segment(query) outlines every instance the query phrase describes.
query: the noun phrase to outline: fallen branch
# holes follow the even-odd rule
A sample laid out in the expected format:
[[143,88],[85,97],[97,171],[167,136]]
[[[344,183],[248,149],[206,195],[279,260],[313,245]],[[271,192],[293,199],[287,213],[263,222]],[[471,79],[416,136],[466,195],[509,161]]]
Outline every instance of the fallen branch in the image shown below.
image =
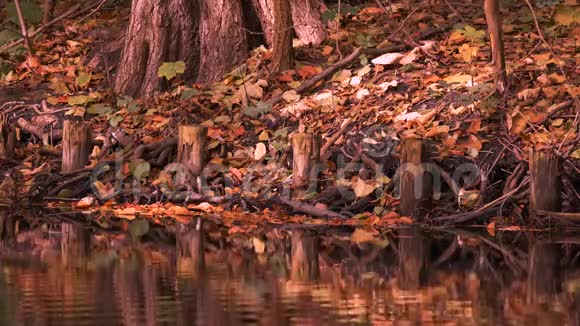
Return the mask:
[[[398,45],[394,45],[386,48],[368,48],[358,47],[349,55],[333,65],[327,68],[309,80],[303,83],[294,90],[299,94],[308,90],[321,81],[325,80],[333,75],[340,69],[355,61],[360,55],[377,56],[392,52],[402,51],[409,47],[407,44],[402,44]],[[453,21],[443,26],[435,28],[419,33],[415,36],[418,40],[422,40],[452,28],[457,21],[453,19]],[[283,100],[282,96],[277,96],[268,101],[268,104],[273,105],[279,103]]]
[[332,218],[345,219],[349,217],[347,217],[341,214],[325,209],[321,208],[308,204],[300,202],[294,201],[290,199],[279,197],[275,197],[269,200],[273,201],[272,202],[290,207],[295,211],[303,213],[314,217],[327,218]]
[[322,147],[320,151],[320,157],[322,162],[326,161],[330,155],[326,155],[329,153],[327,153],[329,149],[336,141],[346,130],[350,125],[351,121],[352,120],[348,118],[343,121],[339,130],[329,138],[326,142]]
[[580,212],[557,212],[541,210],[536,210],[536,214],[548,217],[550,217],[569,222],[580,222]]

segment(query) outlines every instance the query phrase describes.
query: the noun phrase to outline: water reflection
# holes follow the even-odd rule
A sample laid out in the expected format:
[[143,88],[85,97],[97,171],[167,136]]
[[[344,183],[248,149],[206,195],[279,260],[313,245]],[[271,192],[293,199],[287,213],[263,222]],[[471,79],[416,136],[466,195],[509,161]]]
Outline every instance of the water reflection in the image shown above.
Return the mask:
[[267,226],[250,232],[235,232],[206,219],[196,218],[187,223],[168,221],[163,225],[148,225],[135,235],[137,222],[110,221],[106,230],[84,222],[82,217],[50,215],[40,218],[30,212],[20,214],[0,212],[0,325],[117,325],[229,325],[252,324],[274,325],[423,323],[577,325],[580,321],[580,291],[579,246],[573,236],[555,241],[548,236],[508,233],[492,238],[485,234],[466,230],[448,230],[428,233],[418,227],[379,232],[371,229],[290,226],[278,227]]

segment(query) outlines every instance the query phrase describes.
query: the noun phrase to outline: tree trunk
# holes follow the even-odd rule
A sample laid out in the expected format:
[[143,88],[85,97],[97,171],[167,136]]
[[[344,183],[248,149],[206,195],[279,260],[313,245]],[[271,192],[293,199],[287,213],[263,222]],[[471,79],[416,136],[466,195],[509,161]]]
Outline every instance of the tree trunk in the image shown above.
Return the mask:
[[[181,77],[185,79],[190,79],[196,76],[199,59],[198,32],[199,15],[197,0],[134,0],[132,4],[131,15],[123,52],[115,82],[115,92],[121,94],[135,96],[149,96],[162,87],[164,81],[157,74],[158,69],[163,62],[185,61],[186,67],[185,73]],[[220,39],[217,34],[214,39]]]
[[507,77],[505,60],[505,56],[502,27],[502,20],[500,11],[499,0],[484,0],[484,6],[485,14],[490,38],[492,57],[494,79],[496,88],[501,95],[506,91],[506,81]]
[[292,0],[291,2],[292,20],[296,34],[301,41],[306,44],[313,44],[317,45],[322,43],[326,37],[326,29],[322,21],[322,12],[326,10],[323,0]]
[[[319,44],[323,42],[326,37],[326,29],[322,21],[322,12],[326,10],[326,6],[322,0],[290,0],[292,25],[297,36],[304,44]],[[263,32],[268,46],[272,47],[274,40],[274,0],[252,0],[258,14],[262,27]]]
[[292,41],[292,26],[290,5],[288,0],[274,0],[274,21],[273,50],[271,68],[273,72],[278,72],[293,68],[294,63],[294,57]]
[[197,81],[201,83],[210,83],[222,79],[223,75],[242,62],[247,58],[248,50],[248,44],[242,16],[242,5],[240,0],[207,0],[201,2],[201,15],[199,31],[200,35],[200,47],[201,55],[199,71]]
[[274,14],[274,0],[252,0],[254,6],[258,15],[262,28],[264,35],[265,40],[268,46],[271,47],[273,43],[273,36]]

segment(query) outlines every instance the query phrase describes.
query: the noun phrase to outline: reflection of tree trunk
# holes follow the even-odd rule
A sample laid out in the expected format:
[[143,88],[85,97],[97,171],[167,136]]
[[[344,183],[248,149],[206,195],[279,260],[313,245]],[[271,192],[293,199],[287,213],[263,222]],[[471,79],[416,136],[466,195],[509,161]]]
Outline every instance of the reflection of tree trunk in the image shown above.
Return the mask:
[[139,308],[144,306],[143,299],[141,295],[142,291],[142,276],[144,265],[142,254],[137,251],[132,251],[131,256],[124,259],[116,265],[114,273],[113,284],[115,291],[118,306],[122,317],[123,325],[131,326],[144,325],[143,311]]
[[302,230],[292,231],[292,258],[291,279],[295,281],[301,281],[305,282],[317,280],[319,276],[318,243],[317,237]]
[[415,227],[401,229],[399,232],[399,249],[399,286],[401,289],[410,290],[418,289],[426,281],[425,276],[428,267],[430,255],[430,245],[429,241],[423,234],[422,229]]
[[8,212],[4,210],[0,210],[0,245],[6,247],[12,247],[14,243],[15,237],[15,223],[14,219]]
[[89,253],[90,247],[90,232],[81,225],[69,223],[61,223],[61,256],[62,262],[65,267],[70,267],[74,266],[78,267],[84,264]]
[[527,301],[532,304],[548,302],[557,292],[557,276],[559,254],[556,246],[552,244],[544,244],[534,243],[529,253],[528,264],[527,297]]
[[191,224],[178,224],[176,237],[177,239],[177,255],[178,271],[187,274],[193,274],[195,278],[205,269],[204,246],[203,219],[198,217]]

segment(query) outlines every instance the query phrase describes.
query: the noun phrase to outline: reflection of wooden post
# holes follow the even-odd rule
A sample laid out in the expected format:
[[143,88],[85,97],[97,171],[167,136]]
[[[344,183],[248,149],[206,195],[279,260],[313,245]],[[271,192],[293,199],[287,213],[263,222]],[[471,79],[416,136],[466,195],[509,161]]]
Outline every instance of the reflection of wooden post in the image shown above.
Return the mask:
[[419,288],[425,280],[423,279],[426,273],[429,262],[430,254],[429,242],[422,233],[422,230],[416,227],[409,228],[403,228],[399,230],[399,274],[398,279],[400,288],[407,290],[414,290]]
[[10,214],[5,210],[0,210],[0,246],[8,247],[12,247],[15,241],[16,235],[16,224],[14,219],[11,214]]
[[82,226],[70,223],[61,223],[61,256],[62,262],[65,267],[82,265],[89,254],[90,246],[90,232]]
[[291,278],[294,281],[298,281],[307,282],[317,280],[319,276],[318,243],[317,237],[302,230],[297,230],[292,232],[292,255]]
[[530,195],[529,206],[530,210],[529,214],[532,219],[536,219],[536,210],[555,211],[560,211],[562,200],[561,193],[562,189],[561,174],[561,167],[559,157],[555,154],[543,152],[538,152],[531,150],[529,160],[530,182]]
[[528,262],[527,297],[527,302],[531,304],[542,303],[548,303],[557,292],[557,275],[559,254],[556,247],[552,244],[542,244],[534,243],[529,253]]
[[293,157],[293,188],[296,189],[310,187],[313,181],[316,182],[317,176],[312,174],[316,174],[317,164],[320,159],[320,136],[306,133],[297,133],[292,137]]
[[424,163],[428,162],[429,158],[429,150],[427,145],[422,141],[418,139],[406,139],[402,145],[402,151],[400,161],[400,199],[399,214],[407,216],[415,216],[422,213],[420,209],[428,208],[430,204],[432,191],[432,181],[426,170]]
[[206,141],[208,130],[206,126],[199,126],[186,125],[182,126],[179,126],[178,147],[178,161],[187,167],[194,177],[200,176],[204,167],[205,154],[206,148]]
[[204,249],[203,218],[199,217],[189,224],[178,224],[177,229],[177,239],[178,271],[187,274],[193,273],[194,277],[197,277],[200,272],[202,272],[205,266]]
[[90,127],[86,125],[83,121],[71,120],[65,120],[63,128],[62,153],[62,173],[69,173],[82,168],[88,163],[90,139]]
[[0,124],[0,158],[13,158],[15,153],[16,141],[16,134],[14,130],[6,123],[3,120]]

